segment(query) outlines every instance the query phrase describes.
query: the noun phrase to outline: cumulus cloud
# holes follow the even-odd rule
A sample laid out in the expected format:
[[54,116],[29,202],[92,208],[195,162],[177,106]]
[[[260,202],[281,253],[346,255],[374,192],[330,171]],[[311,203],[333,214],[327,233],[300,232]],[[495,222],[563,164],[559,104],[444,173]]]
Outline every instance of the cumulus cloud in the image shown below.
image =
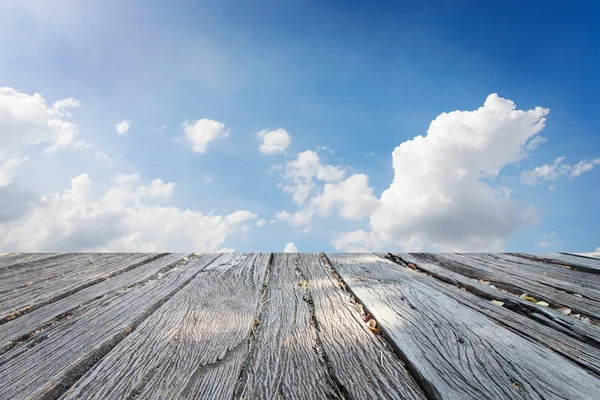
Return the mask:
[[266,220],[262,218],[260,219],[256,222],[256,224],[257,226],[262,227],[266,225]]
[[114,186],[101,196],[95,194],[91,178],[85,173],[72,179],[70,187],[63,192],[43,196],[35,208],[19,219],[0,224],[0,247],[8,251],[142,251],[146,252],[165,251],[181,252],[194,251],[213,251],[220,248],[228,236],[241,230],[246,222],[256,217],[252,212],[241,210],[225,215],[204,215],[200,212],[162,205],[161,202],[171,197],[175,184],[156,179],[145,185],[140,183],[140,177],[136,175],[117,175]]
[[354,220],[361,219],[372,214],[379,204],[378,199],[372,194],[373,188],[368,186],[368,176],[361,174],[355,174],[340,182],[325,184],[321,193],[311,200],[311,206],[322,215],[329,215],[330,211],[336,206],[339,210],[339,215],[344,218]]
[[419,250],[426,246],[445,251],[502,251],[508,237],[518,229],[537,220],[535,209],[510,199],[510,190],[493,185],[490,181],[506,166],[517,162],[527,156],[527,149],[539,144],[538,133],[543,129],[548,109],[537,107],[528,111],[518,110],[512,101],[491,94],[479,109],[472,111],[456,111],[439,115],[430,125],[426,137],[418,136],[399,145],[393,152],[394,179],[389,188],[383,192],[370,218],[371,232],[357,231],[341,235],[332,242],[338,250],[361,247],[371,248],[393,244],[407,250]]
[[284,249],[284,253],[298,253],[298,250],[293,242],[288,242],[290,243],[287,243]]
[[284,177],[286,184],[282,185],[284,192],[291,193],[293,197],[293,201],[298,204],[303,204],[309,196],[315,185],[314,180],[325,182],[333,182],[341,180],[344,176],[345,172],[342,168],[326,164],[322,164],[317,153],[307,149],[306,151],[299,153],[295,159],[288,161],[285,167]]
[[581,175],[586,172],[592,170],[595,166],[600,164],[600,157],[590,160],[582,160],[574,165],[562,164],[566,157],[562,156],[555,159],[555,161],[551,164],[547,164],[537,167],[532,170],[523,171],[521,174],[521,181],[525,184],[534,186],[540,181],[546,181],[555,182],[559,177],[564,176],[572,179]]
[[131,124],[131,121],[129,120],[124,120],[122,121],[121,121],[116,124],[115,125],[116,132],[120,135],[126,135],[128,131]]
[[78,133],[77,125],[66,120],[71,115],[68,111],[73,108],[79,107],[80,103],[76,100],[71,98],[60,100],[49,106],[44,98],[38,93],[31,95],[23,93],[8,87],[0,87],[0,186],[6,186],[12,181],[21,164],[27,160],[20,156],[24,147],[42,144],[46,144],[45,152],[50,152],[71,146],[76,147],[85,147],[83,142],[73,142]]
[[291,142],[291,138],[289,134],[283,129],[278,129],[276,130],[264,130],[257,133],[258,138],[262,140],[262,143],[259,147],[260,152],[264,154],[271,154],[284,153],[286,149],[290,146]]
[[206,153],[207,145],[212,141],[219,139],[224,139],[228,137],[229,131],[225,129],[225,125],[220,122],[204,118],[194,121],[185,121],[183,124],[185,136],[192,146],[192,151],[199,153]]

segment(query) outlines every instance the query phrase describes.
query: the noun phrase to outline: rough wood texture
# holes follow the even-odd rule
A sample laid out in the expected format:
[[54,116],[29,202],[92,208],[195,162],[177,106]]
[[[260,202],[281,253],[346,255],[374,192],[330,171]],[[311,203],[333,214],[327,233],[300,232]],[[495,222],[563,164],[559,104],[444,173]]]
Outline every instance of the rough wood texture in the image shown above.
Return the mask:
[[214,260],[219,255],[206,255],[174,268],[160,278],[115,292],[87,304],[79,309],[77,313],[67,317],[0,355],[0,399],[41,398],[55,398],[66,391],[70,386],[94,364],[140,324],[150,314],[183,287],[200,272],[202,268]]
[[39,265],[40,261],[51,258],[58,257],[62,257],[67,254],[55,253],[5,253],[0,256],[0,272],[9,269],[13,268],[17,268],[23,266],[35,264]]
[[[600,376],[600,348],[593,346],[562,333],[538,322],[534,319],[529,318],[527,313],[522,313],[520,309],[508,303],[501,305],[494,305],[490,300],[498,297],[485,295],[481,297],[474,293],[459,288],[462,284],[451,278],[447,280],[447,275],[438,280],[436,271],[430,265],[422,264],[407,254],[396,254],[396,256],[406,262],[396,263],[399,268],[404,268],[410,271],[414,270],[401,266],[409,262],[417,266],[414,278],[453,298],[462,304],[487,316],[495,322],[508,328],[526,338],[534,340],[539,344],[546,347],[599,376]],[[487,286],[478,283],[477,285]],[[433,270],[433,274],[429,273]]]
[[3,277],[0,281],[0,323],[3,323],[24,313],[30,311],[115,275],[136,267],[144,263],[162,256],[158,254],[73,254],[65,257],[53,258],[46,261],[43,268],[33,266],[26,268],[11,269],[4,271]]
[[[574,312],[592,315],[600,305],[600,259],[577,254],[381,254],[188,254],[8,254],[0,254],[0,400],[73,398],[124,399],[315,399],[584,399],[596,399],[600,390],[600,328],[556,310],[561,305],[569,305]],[[523,291],[550,304],[546,307],[518,297]],[[378,321],[375,331],[368,330],[363,317],[370,313]],[[502,300],[502,307],[489,300]]]
[[600,302],[592,298],[574,296],[580,292],[588,293],[588,296],[597,298],[598,292],[591,289],[578,287],[567,282],[560,282],[551,278],[541,279],[539,275],[529,273],[524,269],[515,268],[499,260],[495,262],[484,261],[477,257],[469,257],[458,254],[423,254],[419,257],[427,259],[443,267],[474,279],[480,279],[493,282],[497,286],[520,295],[524,293],[533,297],[538,301],[542,300],[557,307],[568,307],[576,313],[591,317],[600,322]]
[[550,253],[534,256],[519,253],[519,255],[526,258],[531,258],[544,260],[548,262],[552,262],[573,267],[577,269],[584,270],[600,274],[600,261],[592,257],[585,257],[561,253]]
[[232,397],[248,347],[252,324],[259,302],[268,262],[268,255],[245,255],[227,254],[207,268],[143,323],[140,327],[109,354],[68,392],[66,398],[88,399],[125,398],[133,397],[148,399],[182,398],[227,399]]
[[596,348],[600,348],[600,329],[580,321],[551,308],[541,306],[513,295],[479,282],[475,279],[468,278],[458,273],[444,268],[431,261],[428,257],[420,257],[415,254],[399,253],[395,255],[408,263],[412,263],[438,279],[463,288],[477,295],[490,300],[498,300],[504,302],[504,307],[533,319],[558,331],[573,337]]
[[312,254],[276,254],[273,259],[266,296],[246,370],[238,388],[243,387],[244,397],[250,399],[309,399],[324,398],[425,399],[424,395],[393,353],[386,349],[366,327],[359,313],[350,303],[348,295],[341,289],[318,255]]
[[58,301],[48,304],[22,316],[7,322],[0,329],[0,354],[12,346],[13,342],[32,334],[37,330],[53,323],[55,319],[59,319],[76,312],[77,307],[99,298],[109,293],[137,283],[142,283],[150,279],[154,279],[160,276],[161,271],[165,271],[173,264],[184,257],[184,254],[169,254],[113,277],[86,288]]
[[390,341],[394,343],[418,375],[432,398],[451,399],[478,398],[483,399],[513,398],[528,399],[576,399],[595,398],[600,391],[600,381],[581,368],[545,348],[527,340],[490,319],[414,278],[410,272],[396,268],[391,262],[372,255],[353,255],[335,254],[329,256],[334,266],[360,300],[366,305],[381,324]]

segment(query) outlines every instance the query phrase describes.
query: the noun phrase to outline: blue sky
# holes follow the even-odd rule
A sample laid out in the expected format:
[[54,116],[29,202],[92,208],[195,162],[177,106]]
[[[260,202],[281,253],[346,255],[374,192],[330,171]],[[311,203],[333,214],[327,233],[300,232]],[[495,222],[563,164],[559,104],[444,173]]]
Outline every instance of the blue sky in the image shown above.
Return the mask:
[[[366,2],[148,1],[6,1],[0,4],[0,85],[5,88],[0,108],[0,205],[0,251],[96,250],[131,251],[200,251],[226,249],[241,251],[281,251],[291,241],[299,251],[593,251],[600,246],[600,149],[598,102],[600,29],[596,23],[600,9],[593,1],[562,5],[557,2],[503,2],[495,5],[462,1],[412,2]],[[260,151],[260,133],[285,132],[290,139],[268,155]],[[57,120],[75,126],[67,144],[46,152],[58,141]],[[205,144],[205,152],[195,152],[184,121]],[[51,107],[56,101],[71,98],[79,102],[64,110]],[[127,134],[117,134],[115,123],[131,121]],[[312,184],[303,202],[292,197]],[[205,118],[218,125],[195,124]]]

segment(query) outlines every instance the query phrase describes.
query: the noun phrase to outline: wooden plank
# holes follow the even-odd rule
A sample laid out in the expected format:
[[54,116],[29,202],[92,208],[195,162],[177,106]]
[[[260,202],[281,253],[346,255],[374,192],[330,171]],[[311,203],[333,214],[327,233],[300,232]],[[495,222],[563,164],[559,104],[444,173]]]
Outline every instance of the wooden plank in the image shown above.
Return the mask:
[[[417,255],[421,258],[427,259],[442,267],[462,274],[471,278],[494,282],[495,285],[519,295],[525,293],[533,297],[538,301],[543,300],[556,307],[568,307],[575,313],[587,316],[600,322],[600,305],[597,301],[584,297],[574,296],[575,288],[571,294],[547,285],[540,281],[532,281],[526,278],[514,275],[514,271],[510,272],[498,268],[491,264],[457,254],[433,254],[429,253]],[[580,287],[580,291],[585,289]]]
[[559,285],[566,283],[570,283],[577,286],[577,293],[579,293],[578,287],[593,289],[597,292],[600,282],[600,278],[597,274],[579,270],[575,270],[562,266],[549,263],[521,257],[507,253],[496,253],[492,254],[462,254],[465,256],[471,256],[476,257],[481,256],[490,258],[495,261],[514,269],[518,272],[522,271],[537,280],[551,278],[559,281]]
[[566,253],[564,254],[569,254],[579,256],[595,259],[600,259],[600,252],[589,252],[585,253]]
[[205,267],[217,258],[219,254],[208,254],[174,266],[160,278],[125,288],[93,301],[79,308],[77,313],[60,320],[40,333],[19,344],[0,356],[0,399],[35,398],[58,398],[78,379],[165,302],[186,285]]
[[577,256],[559,253],[538,254],[532,255],[534,254],[513,253],[520,257],[552,263],[568,266],[572,268],[581,270],[593,273],[600,274],[600,260],[596,260],[592,258],[580,257]]
[[159,309],[69,390],[65,398],[89,399],[124,398],[132,397],[157,399],[175,398],[227,399],[232,398],[248,347],[249,338],[260,299],[269,259],[269,254],[225,254],[211,265]]
[[[417,261],[406,254],[396,254],[402,261],[398,261],[401,265],[395,262],[395,267],[415,271],[414,278],[443,293],[453,298],[465,306],[473,309],[485,315],[491,319],[528,339],[534,340],[539,344],[546,347],[599,376],[600,376],[600,348],[578,340],[540,323],[520,313],[511,311],[503,306],[494,305],[489,299],[498,300],[492,296],[481,297],[468,291],[459,289],[459,282],[452,282],[452,279],[438,279],[434,274],[430,274],[431,268],[424,267]],[[409,262],[416,266],[416,270],[408,269],[404,266]],[[478,283],[477,285],[487,286]]]
[[47,304],[65,297],[82,289],[160,257],[165,254],[73,254],[66,257],[51,259],[42,270],[35,267],[8,271],[0,282],[0,324]]
[[37,263],[43,260],[50,259],[56,257],[64,256],[64,254],[58,253],[5,253],[0,259],[0,272],[4,270],[14,268],[33,263]]
[[580,399],[595,398],[600,391],[600,380],[558,355],[543,347],[529,341],[443,293],[415,279],[412,273],[397,268],[390,262],[374,255],[352,254],[331,254],[330,258],[334,267],[357,296],[369,309],[381,325],[383,331],[405,357],[410,367],[415,370],[432,398],[445,399],[496,399],[500,398],[523,399]]
[[539,263],[522,263],[511,260],[507,260],[503,257],[493,254],[482,254],[458,254],[457,256],[464,257],[467,264],[471,260],[478,260],[478,266],[480,262],[485,264],[489,268],[506,274],[518,280],[523,280],[527,282],[572,294],[574,293],[579,294],[589,300],[593,301],[600,309],[600,290],[597,289],[600,282],[598,275],[580,271],[576,271],[546,264],[542,268]]
[[442,267],[426,258],[421,257],[417,254],[395,253],[394,255],[409,263],[415,265],[438,279],[465,289],[472,293],[489,300],[495,299],[504,302],[504,307],[535,320],[582,342],[587,343],[595,348],[600,348],[600,329],[589,325],[549,307],[544,307],[520,298],[514,294],[506,293],[498,289],[469,278],[461,274]]
[[39,308],[20,317],[7,322],[0,328],[0,354],[6,351],[22,338],[30,336],[36,331],[42,329],[51,324],[57,319],[63,318],[70,313],[76,313],[78,307],[120,289],[158,277],[174,263],[184,258],[185,254],[169,254],[118,275],[86,288],[62,299]]
[[266,296],[266,301],[260,316],[260,324],[247,367],[238,387],[247,399],[280,399],[352,398],[425,399],[424,395],[402,364],[366,327],[359,313],[350,303],[348,294],[340,289],[337,282],[317,254],[274,254]]

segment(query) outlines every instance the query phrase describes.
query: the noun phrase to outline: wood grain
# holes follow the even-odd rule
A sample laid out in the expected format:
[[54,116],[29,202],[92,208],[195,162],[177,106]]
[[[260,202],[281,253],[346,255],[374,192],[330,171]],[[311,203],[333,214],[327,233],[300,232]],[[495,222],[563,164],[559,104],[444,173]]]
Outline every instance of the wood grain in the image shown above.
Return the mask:
[[57,257],[62,257],[67,254],[61,253],[6,253],[0,257],[0,273],[8,269],[17,268],[29,265],[38,264],[42,261],[45,260]]
[[22,338],[33,334],[36,330],[43,329],[56,320],[77,312],[77,308],[82,305],[125,287],[160,277],[161,272],[168,270],[171,266],[184,258],[185,254],[179,254],[175,253],[164,256],[133,269],[100,282],[55,302],[50,303],[20,317],[7,322],[0,329],[0,354],[6,351]]
[[225,254],[207,268],[152,315],[69,390],[64,398],[91,399],[122,398],[163,399],[190,398],[215,399],[228,399],[232,397],[247,352],[254,316],[258,307],[269,258],[267,254]]
[[[414,278],[451,297],[465,306],[473,309],[485,315],[499,324],[506,327],[524,337],[550,349],[600,377],[600,348],[576,339],[539,322],[521,313],[512,311],[504,306],[515,308],[508,303],[501,306],[493,304],[490,299],[497,299],[494,295],[481,297],[468,291],[460,290],[459,286],[466,287],[460,283],[446,278],[440,279],[436,278],[437,274],[435,269],[431,275],[432,268],[411,258],[410,255],[400,253],[396,256],[417,266],[417,271],[424,271],[420,273],[414,274]],[[396,264],[397,268],[407,269],[402,262],[401,265]]]
[[367,306],[380,323],[388,339],[393,342],[419,377],[431,398],[446,399],[496,399],[500,398],[523,399],[592,399],[600,392],[600,381],[579,367],[547,349],[526,339],[441,292],[415,279],[413,273],[396,268],[393,264],[374,255],[333,254],[329,255],[334,267],[361,301]]
[[515,253],[517,256],[529,259],[540,260],[545,262],[556,263],[554,264],[569,266],[573,268],[593,273],[600,274],[600,260],[589,257],[583,257],[561,253],[551,253],[535,255],[519,253]]
[[206,266],[216,259],[218,255],[208,254],[177,265],[159,278],[118,290],[91,302],[79,308],[77,313],[60,320],[40,333],[19,344],[0,356],[0,399],[10,399],[33,398],[37,399],[56,398],[65,392],[74,382],[103,357],[167,300],[184,287]]
[[103,280],[131,269],[164,255],[165,254],[73,254],[66,257],[54,258],[47,263],[42,269],[36,267],[7,271],[4,277],[0,282],[0,323],[4,323],[21,315],[51,302],[56,301],[80,290]]
[[328,398],[425,399],[423,394],[399,361],[389,350],[385,348],[367,328],[358,311],[350,304],[349,297],[339,286],[317,254],[274,254],[264,306],[244,376],[240,383],[246,399],[305,399]]
[[444,268],[457,272],[474,279],[479,279],[492,282],[497,286],[517,294],[527,294],[539,301],[543,300],[556,307],[568,307],[575,313],[581,314],[600,321],[600,302],[592,298],[574,296],[579,292],[585,291],[590,296],[597,297],[597,291],[585,288],[579,288],[567,282],[560,283],[556,280],[548,279],[547,281],[526,273],[519,273],[517,269],[500,265],[484,261],[477,258],[469,257],[458,254],[432,254],[418,254],[420,258],[427,259]]
[[395,253],[395,255],[425,271],[438,279],[465,289],[472,293],[489,300],[498,300],[504,302],[504,307],[534,320],[555,330],[570,336],[595,348],[600,350],[600,328],[584,323],[557,310],[541,306],[513,295],[479,282],[475,279],[468,278],[461,274],[444,268],[424,257],[420,257],[416,254]]

